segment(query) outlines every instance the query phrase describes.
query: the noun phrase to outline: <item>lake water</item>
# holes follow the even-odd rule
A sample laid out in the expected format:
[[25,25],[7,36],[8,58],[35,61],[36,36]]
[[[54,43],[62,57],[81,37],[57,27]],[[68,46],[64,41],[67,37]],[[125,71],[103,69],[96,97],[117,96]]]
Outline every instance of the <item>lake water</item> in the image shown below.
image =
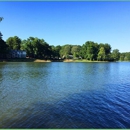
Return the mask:
[[0,63],[0,128],[130,128],[130,62],[124,62],[102,63],[64,63],[60,62],[46,63],[28,63]]

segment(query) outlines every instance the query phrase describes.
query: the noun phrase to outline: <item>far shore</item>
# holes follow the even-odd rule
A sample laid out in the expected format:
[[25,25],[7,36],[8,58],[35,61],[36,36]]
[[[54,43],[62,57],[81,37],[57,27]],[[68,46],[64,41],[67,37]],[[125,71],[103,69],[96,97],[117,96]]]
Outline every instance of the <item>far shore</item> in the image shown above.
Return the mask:
[[62,62],[110,62],[108,61],[92,61],[84,59],[76,60],[70,59],[66,59]]
[[18,59],[14,58],[16,59],[0,59],[0,62],[111,62],[109,61],[92,61],[84,59],[72,59],[58,60],[52,60],[38,59],[30,58]]
[[51,60],[35,59],[32,58],[28,59],[30,58],[27,58],[23,59],[0,59],[0,62],[51,62]]

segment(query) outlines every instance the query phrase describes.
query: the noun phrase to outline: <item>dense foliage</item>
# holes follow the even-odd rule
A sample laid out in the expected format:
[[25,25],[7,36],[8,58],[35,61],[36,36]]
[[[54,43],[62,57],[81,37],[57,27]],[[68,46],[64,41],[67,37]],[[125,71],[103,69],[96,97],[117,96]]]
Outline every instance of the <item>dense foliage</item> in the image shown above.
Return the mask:
[[26,40],[24,40],[21,42],[21,46],[20,49],[22,50],[26,50],[27,54],[28,57],[39,58],[50,58],[51,56],[51,51],[52,53],[51,45],[50,47],[48,43],[46,43],[43,39],[33,38],[35,37],[30,37]]
[[2,35],[0,38],[0,58],[5,58],[9,51],[10,50],[25,50],[27,53],[27,57],[33,58],[50,59],[86,59],[92,61],[98,60],[99,61],[119,61],[117,60],[126,61],[130,61],[130,52],[122,53],[120,53],[118,49],[111,50],[111,46],[109,44],[105,43],[106,44],[101,43],[99,44],[92,41],[88,41],[83,44],[82,46],[80,45],[71,45],[67,44],[62,46],[58,45],[58,46],[51,45],[51,47],[44,39],[40,39],[36,37],[30,37],[25,40],[21,40],[18,36],[10,37],[6,40],[6,42],[2,39]]
[[[10,50],[25,50],[27,54],[27,57],[35,58],[50,59],[86,59],[91,61],[95,60],[102,61],[119,61],[117,60],[124,61],[130,61],[130,52],[122,53],[120,53],[118,49],[114,49],[111,53],[111,47],[109,44],[105,43],[106,44],[101,43],[99,44],[92,41],[88,41],[83,44],[82,46],[78,45],[70,45],[68,44],[61,46],[60,45],[56,46],[52,45],[51,47],[46,41],[45,43],[44,39],[40,39],[36,37],[29,37],[29,38],[25,40],[21,40],[18,36],[10,37],[6,40],[6,43],[2,38],[2,34],[0,31],[0,58],[6,58],[9,53]],[[0,17],[0,23],[3,19],[3,17]]]
[[6,58],[6,54],[8,53],[8,47],[5,41],[1,38],[0,39],[0,58]]
[[121,53],[120,55],[120,59],[118,60],[123,61],[130,61],[130,52],[124,52],[126,53]]

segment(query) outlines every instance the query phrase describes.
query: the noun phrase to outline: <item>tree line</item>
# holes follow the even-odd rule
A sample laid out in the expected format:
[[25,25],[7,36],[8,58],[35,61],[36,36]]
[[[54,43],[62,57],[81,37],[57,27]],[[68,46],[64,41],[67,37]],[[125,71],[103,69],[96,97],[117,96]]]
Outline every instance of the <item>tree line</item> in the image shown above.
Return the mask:
[[92,41],[88,41],[86,42],[82,45],[70,45],[70,44],[54,46],[55,45],[49,45],[44,39],[40,39],[36,37],[30,37],[25,40],[21,40],[18,36],[10,37],[5,41],[2,38],[2,33],[0,36],[0,57],[2,58],[6,58],[6,54],[8,54],[10,50],[25,50],[27,54],[27,57],[33,58],[50,59],[86,59],[92,61],[96,61],[94,60],[101,61],[119,61],[117,60],[126,61],[130,61],[130,52],[122,53],[120,53],[118,49],[110,50],[112,49],[110,44],[106,43],[99,43],[99,44]]

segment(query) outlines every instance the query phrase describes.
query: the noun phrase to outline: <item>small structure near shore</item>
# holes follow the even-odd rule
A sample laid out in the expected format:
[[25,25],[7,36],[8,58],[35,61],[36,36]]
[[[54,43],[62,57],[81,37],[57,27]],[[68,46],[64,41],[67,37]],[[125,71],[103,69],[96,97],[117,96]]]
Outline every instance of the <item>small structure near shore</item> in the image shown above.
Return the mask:
[[10,50],[9,55],[8,53],[7,58],[26,58],[26,51],[22,50]]

